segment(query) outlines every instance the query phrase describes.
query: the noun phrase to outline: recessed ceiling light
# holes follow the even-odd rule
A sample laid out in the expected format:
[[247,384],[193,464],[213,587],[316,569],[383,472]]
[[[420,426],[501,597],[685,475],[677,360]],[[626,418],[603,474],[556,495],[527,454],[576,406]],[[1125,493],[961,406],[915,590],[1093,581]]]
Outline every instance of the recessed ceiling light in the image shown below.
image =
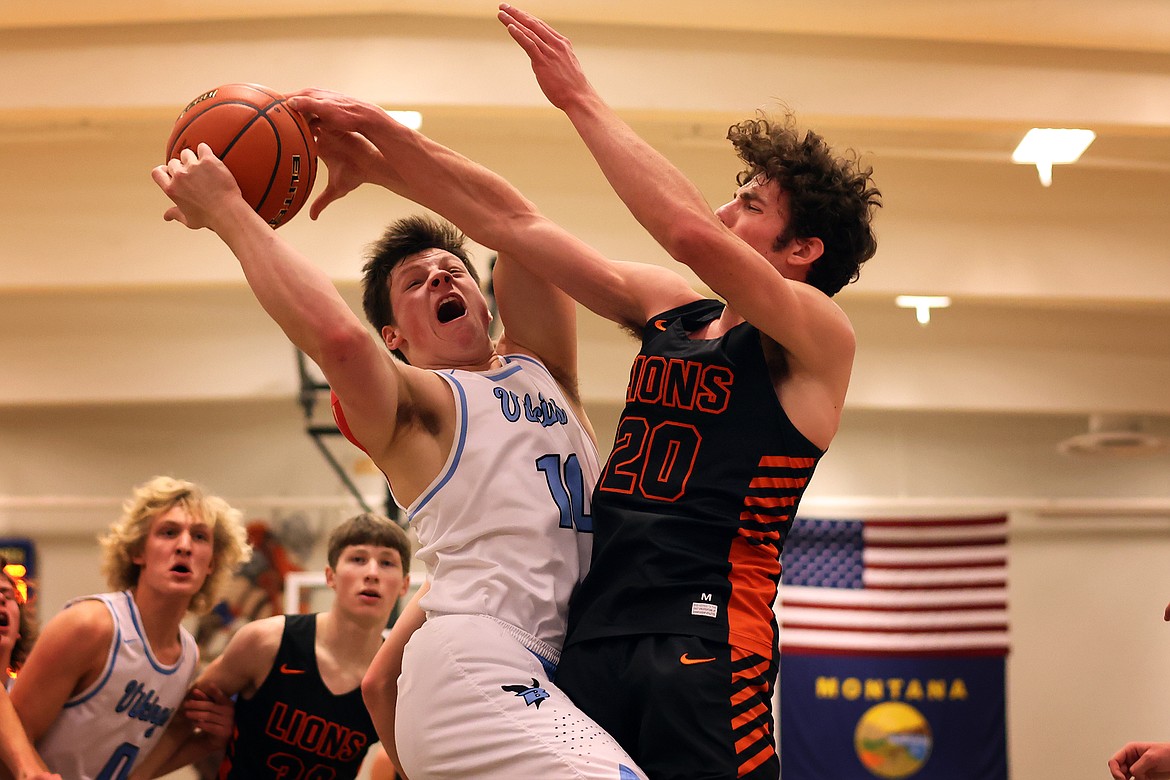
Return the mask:
[[1046,187],[1052,184],[1052,164],[1066,164],[1076,162],[1096,137],[1092,130],[1080,129],[1046,128],[1032,128],[1023,138],[1012,154],[1012,159],[1015,163],[1036,165],[1042,185]]
[[915,309],[917,321],[923,325],[930,322],[931,310],[937,308],[948,308],[951,304],[951,299],[947,296],[900,295],[895,297],[895,302],[898,307]]

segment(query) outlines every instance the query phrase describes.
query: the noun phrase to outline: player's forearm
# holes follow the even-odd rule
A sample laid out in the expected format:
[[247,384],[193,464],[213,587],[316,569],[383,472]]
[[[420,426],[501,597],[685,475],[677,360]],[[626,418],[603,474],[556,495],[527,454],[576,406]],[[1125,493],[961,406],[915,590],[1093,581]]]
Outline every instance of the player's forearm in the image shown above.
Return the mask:
[[592,89],[565,107],[565,112],[612,187],[636,219],[673,258],[690,266],[701,257],[688,254],[686,238],[697,228],[719,230],[718,221],[699,189],[667,159],[633,131]]
[[326,370],[331,361],[344,360],[353,346],[370,340],[365,328],[342,298],[328,275],[281,238],[240,200],[241,207],[223,211],[214,229],[237,257],[252,290],[261,305],[295,345]]

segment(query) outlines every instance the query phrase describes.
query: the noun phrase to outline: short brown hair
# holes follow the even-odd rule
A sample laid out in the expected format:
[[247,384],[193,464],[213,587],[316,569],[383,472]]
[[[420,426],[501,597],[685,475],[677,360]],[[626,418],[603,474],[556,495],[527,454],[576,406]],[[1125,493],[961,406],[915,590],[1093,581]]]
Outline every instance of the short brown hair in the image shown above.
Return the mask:
[[411,543],[404,529],[394,522],[385,517],[371,513],[363,513],[349,519],[333,530],[328,539],[327,558],[329,566],[335,570],[342,551],[347,547],[355,545],[368,545],[393,549],[399,552],[404,576],[409,574],[411,555]]
[[[380,239],[371,246],[363,270],[363,308],[366,318],[379,334],[385,326],[395,324],[388,283],[393,269],[409,257],[429,249],[436,249],[450,253],[463,263],[472,279],[479,283],[479,276],[469,259],[465,246],[465,236],[451,223],[422,216],[410,216],[392,223]],[[393,350],[393,354],[401,360],[408,362],[400,350]]]

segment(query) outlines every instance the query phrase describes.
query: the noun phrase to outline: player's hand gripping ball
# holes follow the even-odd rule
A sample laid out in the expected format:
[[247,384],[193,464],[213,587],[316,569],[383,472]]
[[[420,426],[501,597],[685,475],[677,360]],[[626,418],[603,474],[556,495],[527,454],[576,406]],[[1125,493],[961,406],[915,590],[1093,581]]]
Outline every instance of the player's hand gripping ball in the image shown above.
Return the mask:
[[308,200],[317,172],[317,145],[306,120],[287,106],[283,95],[260,85],[237,83],[224,85],[203,93],[188,104],[177,118],[166,147],[166,160],[176,158],[183,149],[195,150],[199,143],[206,143],[233,174],[244,198],[271,227],[276,228],[290,220]]

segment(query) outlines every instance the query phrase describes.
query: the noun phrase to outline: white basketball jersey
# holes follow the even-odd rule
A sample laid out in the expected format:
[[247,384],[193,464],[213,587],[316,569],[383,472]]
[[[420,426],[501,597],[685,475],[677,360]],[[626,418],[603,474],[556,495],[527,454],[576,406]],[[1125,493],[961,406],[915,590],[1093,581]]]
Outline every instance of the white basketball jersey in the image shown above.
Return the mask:
[[532,357],[506,356],[502,368],[480,373],[457,370],[435,372],[452,386],[457,416],[456,438],[444,469],[412,505],[404,508],[421,544],[418,555],[432,574],[431,588],[420,604],[429,615],[450,614],[487,615],[508,623],[548,644],[558,654],[564,641],[569,597],[587,570],[592,543],[591,494],[599,473],[596,447],[546,368]]
[[85,596],[69,602],[66,608],[86,599],[102,600],[110,610],[114,618],[115,633],[101,677],[90,687],[68,701],[57,718],[35,746],[51,771],[71,780],[118,780],[128,777],[136,759],[149,753],[182,701],[195,674],[198,652],[194,639],[186,629],[180,628],[182,651],[178,662],[167,667],[154,657],[143,630],[141,617],[130,591]]

